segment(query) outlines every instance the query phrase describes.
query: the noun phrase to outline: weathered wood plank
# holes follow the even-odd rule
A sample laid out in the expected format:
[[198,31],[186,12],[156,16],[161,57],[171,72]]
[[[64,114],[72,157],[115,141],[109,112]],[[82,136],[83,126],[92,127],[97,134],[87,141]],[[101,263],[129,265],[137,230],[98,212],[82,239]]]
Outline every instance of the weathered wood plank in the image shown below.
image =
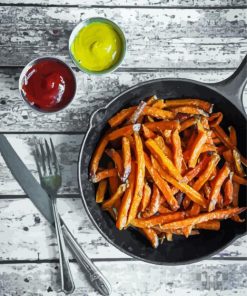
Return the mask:
[[[134,85],[140,82],[163,77],[169,78],[173,77],[182,78],[188,78],[208,82],[216,82],[224,79],[232,74],[234,70],[212,70],[196,69],[192,70],[174,69],[166,69],[141,72],[140,71],[134,72],[117,72],[105,75],[101,77],[91,76],[86,75],[81,72],[76,71],[76,75],[78,83],[78,87],[76,97],[70,106],[63,111],[52,115],[39,114],[30,109],[22,100],[19,96],[18,87],[18,81],[21,69],[19,68],[0,68],[0,132],[47,132],[48,130],[51,132],[85,132],[87,128],[87,124],[91,113],[98,108],[105,105],[109,100],[121,92]],[[247,108],[247,87],[244,93],[244,101]]]
[[[246,291],[247,271],[247,263],[242,261],[221,261],[219,262],[206,261],[199,263],[190,265],[171,267],[156,266],[144,263],[134,262],[96,262],[97,266],[107,278],[111,284],[113,289],[112,295],[121,296],[134,296],[138,295],[153,296],[173,295],[178,296],[182,295],[201,296],[211,295],[216,296],[240,296],[245,295]],[[33,296],[62,295],[57,293],[60,288],[60,282],[58,278],[58,264],[55,263],[51,264],[46,263],[40,264],[30,264],[8,264],[0,265],[0,295],[22,295]],[[98,295],[89,284],[85,276],[76,263],[72,263],[71,266],[75,281],[76,289],[73,295],[77,296],[85,295],[89,296]]]
[[[185,0],[133,0],[135,1],[129,0],[83,0],[85,1],[77,0],[60,0],[59,5],[64,5],[95,6],[137,6],[166,7],[186,7],[190,6],[195,7],[211,7],[218,6],[216,7],[227,6],[232,7],[240,5],[247,6],[245,0]],[[23,4],[27,5],[28,4],[33,5],[31,4],[38,5],[58,5],[58,2],[54,0],[40,0],[36,1],[32,0],[1,0],[0,4],[16,4],[20,5]]]
[[[83,135],[52,135],[52,140],[53,140],[59,162],[61,164],[62,174],[62,186],[59,192],[62,194],[71,194],[78,193],[77,172],[77,166],[79,154],[80,145],[82,140]],[[49,135],[36,135],[38,136],[32,135],[8,135],[8,139],[20,157],[24,162],[28,168],[34,175],[38,180],[38,175],[36,165],[32,154],[34,150],[34,142],[35,138],[39,141],[45,138],[49,139]],[[23,190],[21,189],[19,185],[14,179],[1,156],[0,154],[0,191],[1,195],[6,195],[11,194],[13,195],[24,194]]]
[[247,47],[246,32],[247,14],[245,9],[169,9],[107,8],[45,7],[29,7],[1,6],[0,10],[1,18],[1,46],[0,65],[24,65],[34,57],[46,55],[54,55],[65,59],[71,62],[68,53],[68,39],[71,31],[77,22],[83,19],[98,15],[112,19],[124,29],[128,43],[128,48],[123,67],[189,68],[223,68],[236,67],[245,54]]
[[[0,260],[6,261],[11,260],[48,260],[57,259],[58,257],[56,240],[49,225],[27,197],[18,199],[0,199],[0,245],[1,247]],[[128,258],[128,256],[111,246],[97,231],[89,219],[79,198],[58,198],[58,208],[64,220],[90,258]],[[247,252],[246,248],[247,240],[247,236],[239,239],[220,253],[214,256],[214,258],[240,258],[247,257]]]

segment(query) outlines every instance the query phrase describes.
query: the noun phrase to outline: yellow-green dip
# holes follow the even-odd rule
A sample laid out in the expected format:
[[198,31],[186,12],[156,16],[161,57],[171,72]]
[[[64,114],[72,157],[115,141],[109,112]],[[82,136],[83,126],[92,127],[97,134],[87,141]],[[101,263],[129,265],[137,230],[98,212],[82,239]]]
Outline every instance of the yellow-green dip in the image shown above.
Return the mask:
[[97,22],[93,22],[84,27],[79,31],[71,45],[71,52],[75,59],[76,59],[80,66],[90,71],[94,71],[98,72],[106,70],[110,68],[117,63],[121,55],[122,47],[122,43],[120,37],[111,25],[105,23]]

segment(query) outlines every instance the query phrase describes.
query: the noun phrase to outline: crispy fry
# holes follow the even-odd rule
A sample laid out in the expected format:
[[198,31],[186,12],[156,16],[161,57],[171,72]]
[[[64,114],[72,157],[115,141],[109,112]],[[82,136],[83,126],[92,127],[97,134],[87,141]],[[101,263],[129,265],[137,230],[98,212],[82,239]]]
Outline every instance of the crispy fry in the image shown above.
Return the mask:
[[149,139],[150,138],[152,139],[156,137],[156,135],[153,131],[148,128],[143,124],[142,127],[143,133],[145,137],[145,138]]
[[132,220],[136,217],[138,210],[142,197],[144,184],[145,170],[145,164],[143,147],[141,138],[139,134],[138,133],[134,133],[134,135],[136,150],[137,167],[136,176],[135,187],[134,194],[129,213],[128,217],[128,221],[127,224],[131,223]]
[[[183,156],[181,144],[181,141],[178,130],[176,130],[172,132],[172,144],[173,150],[172,148],[173,156],[173,160],[174,164],[180,174],[182,170],[182,168]],[[178,179],[175,175],[171,174],[177,179]],[[179,178],[180,180],[180,175]]]
[[150,97],[147,101],[147,105],[150,106],[159,100],[156,95],[154,95]]
[[190,168],[194,168],[196,166],[198,158],[199,157],[202,150],[203,145],[206,143],[207,137],[206,133],[201,131],[200,131],[193,144],[190,151],[189,159],[188,163]]
[[194,125],[197,123],[197,119],[195,117],[191,117],[187,119],[182,122],[181,125],[180,132],[181,132]]
[[104,136],[97,147],[93,155],[90,166],[90,177],[93,178],[94,178],[96,173],[98,169],[99,163],[101,158],[108,143],[108,141],[107,136]]
[[203,222],[206,222],[212,220],[216,220],[227,219],[232,216],[239,214],[247,209],[247,207],[243,207],[241,208],[235,207],[237,208],[224,209],[216,210],[212,212],[208,213],[201,213],[200,215],[182,220],[168,223],[161,225],[160,228],[163,232],[164,231],[172,229],[180,229],[186,227],[193,226]]
[[[161,233],[165,233],[166,235],[168,234],[183,235],[184,237],[184,233],[182,229],[171,229],[164,232],[161,230],[159,226],[154,226],[153,229],[155,229],[155,230],[160,232]],[[198,235],[199,233],[199,231],[197,230],[193,230],[195,229],[191,230],[190,235]]]
[[163,205],[160,205],[158,211],[160,214],[167,214],[172,212],[172,211],[168,209],[168,208]]
[[134,124],[136,123],[143,113],[144,109],[146,105],[146,102],[142,101],[141,101],[133,113],[130,118],[127,122],[127,124]]
[[198,224],[196,224],[194,228],[196,229],[200,229],[211,230],[218,231],[220,228],[220,221],[216,220],[209,220],[211,221],[203,222],[202,222]]
[[145,153],[145,164],[147,169],[153,180],[162,193],[165,198],[170,206],[173,210],[177,210],[179,207],[177,201],[173,195],[171,190],[169,186],[166,181],[162,179],[157,170],[153,167],[151,162],[148,156]]
[[191,203],[191,199],[188,197],[186,195],[182,202],[183,206],[185,210],[188,208]]
[[113,206],[113,208],[115,208],[117,212],[117,214],[119,210],[121,205],[121,199],[117,199]]
[[224,204],[223,195],[220,193],[222,192],[220,192],[217,197],[217,202],[218,208],[222,209]]
[[239,215],[235,215],[230,218],[230,219],[238,223],[244,223],[245,221],[244,217],[242,220]]
[[178,221],[184,218],[186,214],[184,213],[186,212],[176,212],[169,214],[165,214],[157,216],[154,216],[149,218],[145,218],[137,219],[132,220],[131,225],[140,228],[150,228],[156,225],[162,225],[162,224],[174,221]]
[[220,124],[223,119],[223,114],[220,112],[216,113],[215,113],[211,115],[208,119],[209,123],[211,127],[214,127]]
[[209,182],[206,182],[203,187],[204,196],[205,196],[208,201],[211,191],[211,185],[210,187]]
[[158,160],[161,165],[167,169],[172,176],[178,180],[181,180],[182,178],[182,177],[178,169],[174,166],[172,162],[165,154],[162,150],[153,139],[148,139],[145,143],[146,146],[150,151],[154,157]]
[[157,248],[159,244],[159,241],[157,233],[155,232],[156,231],[150,228],[146,229],[144,229],[146,228],[142,229],[142,232],[150,242],[153,248]]
[[174,113],[170,111],[160,109],[153,106],[152,107],[148,106],[146,106],[143,111],[143,114],[146,115],[159,119],[174,119],[175,117]]
[[227,150],[226,146],[222,145],[218,146],[216,146],[216,150],[219,155],[221,155]]
[[230,164],[234,163],[233,162],[233,157],[232,150],[228,149],[230,150],[227,150],[222,153],[225,160]]
[[217,152],[217,149],[214,145],[206,143],[202,146],[201,151],[201,153],[210,152]]
[[180,125],[178,120],[174,120],[172,121],[168,121],[150,122],[146,123],[143,125],[153,131],[165,130],[169,130],[180,129]]
[[118,175],[121,176],[123,175],[123,166],[122,159],[120,155],[115,149],[111,148],[112,149],[106,149],[105,151],[108,156],[112,159],[118,172]]
[[184,193],[193,201],[197,203],[203,207],[206,207],[206,201],[201,195],[201,194],[196,191],[186,183],[179,182],[174,178],[167,174],[161,167],[157,161],[153,158],[153,163],[155,167],[158,171],[161,177],[165,179],[168,183],[170,183]]
[[229,136],[230,140],[234,146],[237,146],[237,136],[236,129],[232,126],[231,125],[228,129],[230,134]]
[[136,106],[125,109],[123,109],[109,120],[108,121],[109,125],[112,127],[116,127],[122,123],[134,113],[137,108]]
[[125,192],[123,196],[120,208],[119,207],[119,212],[117,217],[116,226],[119,230],[121,230],[125,227],[127,223],[128,213],[130,207],[134,192],[135,184],[135,178],[136,168],[135,163],[132,163],[132,169],[128,179],[128,182],[129,186]]
[[210,160],[210,158],[208,157],[204,157],[195,167],[186,172],[186,173],[183,177],[183,181],[186,183],[190,182],[192,180],[202,171],[206,168]]
[[233,198],[232,203],[234,207],[237,207],[239,204],[238,200],[239,198],[239,193],[240,185],[237,183],[233,181]]
[[165,142],[163,138],[164,137],[158,136],[154,138],[154,140],[165,154],[171,161],[172,158],[172,154],[171,150]]
[[116,212],[116,209],[114,208],[108,208],[110,209],[106,209],[106,210],[110,215],[113,219],[115,222],[117,218]]
[[97,189],[96,196],[96,203],[100,203],[104,201],[105,194],[107,189],[107,180],[104,180],[100,181]]
[[210,103],[206,101],[198,99],[193,99],[189,98],[187,99],[170,100],[166,100],[165,103],[165,107],[167,108],[171,107],[184,106],[193,106],[198,107],[204,110],[205,112],[210,113],[212,112],[213,104]]
[[247,185],[247,179],[237,175],[237,174],[234,173],[233,176],[233,181],[241,185]]
[[108,137],[109,141],[112,141],[116,139],[120,138],[124,136],[128,136],[133,134],[134,132],[138,132],[140,130],[141,126],[140,124],[135,124],[133,125],[128,125],[121,128],[115,130],[107,135],[107,139]]
[[190,216],[197,216],[200,212],[200,205],[196,204],[198,203],[193,203],[191,209],[186,212],[187,215]]
[[[109,178],[109,191],[110,195],[112,195],[116,192],[119,185],[119,179],[117,175],[114,176],[110,177]],[[112,169],[113,167],[113,163],[111,162],[109,162],[107,166],[108,169]]]
[[149,204],[151,197],[151,189],[147,182],[146,182],[143,189],[143,195],[140,205],[140,211],[142,212],[146,209]]
[[233,149],[232,154],[233,154],[233,158],[235,166],[235,170],[238,175],[242,177],[245,176],[245,173],[242,166],[241,161],[241,157],[239,153],[236,149]]
[[161,200],[161,198],[160,193],[158,188],[154,183],[153,185],[153,189],[150,203],[148,207],[147,207],[145,211],[142,215],[143,218],[147,218],[153,216],[159,209],[160,204]]
[[210,212],[214,210],[217,200],[218,194],[220,193],[221,187],[225,180],[228,176],[230,172],[230,170],[227,164],[225,163],[223,167],[219,171],[217,176],[216,176],[212,185],[212,189],[209,198],[210,201],[208,211],[210,211]]
[[[232,149],[232,150],[235,149],[237,150],[233,143],[231,142],[230,138],[229,138],[221,127],[217,125],[213,129],[216,134],[224,144],[227,148]],[[242,163],[246,168],[247,166],[247,159],[240,154],[240,158]]]
[[208,112],[207,114],[204,110],[197,107],[185,106],[181,106],[179,107],[174,107],[170,109],[170,110],[176,114],[178,113],[182,113],[195,115],[199,115],[208,116]]
[[108,209],[112,207],[117,200],[121,198],[121,197],[125,191],[127,187],[127,185],[125,184],[121,184],[118,188],[116,192],[107,200],[103,202],[102,207],[104,209]]
[[158,100],[152,104],[152,108],[153,107],[161,109],[165,108],[166,105],[165,104],[163,99],[160,99]]
[[233,190],[232,175],[230,174],[223,186],[224,192],[224,206],[227,206],[231,204],[233,200]]
[[128,138],[127,137],[123,137],[122,140],[122,148],[123,166],[123,171],[122,180],[124,183],[127,179],[131,171],[131,155],[130,142]]
[[171,136],[172,130],[165,130],[163,131],[159,129],[160,134],[162,135],[164,139],[166,144],[170,146],[168,147],[170,147],[172,143],[171,142]]
[[217,165],[220,160],[220,158],[217,154],[213,154],[208,163],[206,168],[205,169],[201,174],[194,184],[193,187],[196,191],[199,191],[202,187],[209,179],[212,174],[213,170],[215,169]]
[[113,169],[106,169],[99,172],[93,177],[92,177],[91,181],[94,183],[100,182],[102,180],[110,177],[117,176],[118,171],[117,170],[116,168],[111,168]]
[[149,122],[155,122],[154,118],[153,118],[150,116],[146,116],[146,121]]
[[217,138],[213,138],[213,143],[216,145],[221,143],[221,140],[220,139],[216,137]]

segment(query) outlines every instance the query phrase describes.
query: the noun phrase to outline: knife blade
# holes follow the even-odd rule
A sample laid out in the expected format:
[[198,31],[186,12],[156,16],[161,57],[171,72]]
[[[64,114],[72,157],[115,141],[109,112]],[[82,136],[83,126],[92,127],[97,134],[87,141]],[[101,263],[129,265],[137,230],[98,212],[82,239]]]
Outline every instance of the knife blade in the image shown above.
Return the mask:
[[23,190],[46,219],[52,224],[54,223],[51,207],[51,200],[47,193],[41,186],[24,164],[17,154],[4,135],[0,134],[0,151],[2,156],[14,177],[19,183]]
[[[19,157],[4,135],[0,134],[0,152],[11,172],[22,188],[45,218],[54,226],[54,221],[52,213],[51,200],[49,196],[33,176]],[[108,282],[103,275],[94,264],[87,256],[78,243],[66,225],[61,219],[63,233],[65,240],[78,263],[87,273],[91,282],[94,287],[101,295],[108,296],[111,294],[111,286]]]

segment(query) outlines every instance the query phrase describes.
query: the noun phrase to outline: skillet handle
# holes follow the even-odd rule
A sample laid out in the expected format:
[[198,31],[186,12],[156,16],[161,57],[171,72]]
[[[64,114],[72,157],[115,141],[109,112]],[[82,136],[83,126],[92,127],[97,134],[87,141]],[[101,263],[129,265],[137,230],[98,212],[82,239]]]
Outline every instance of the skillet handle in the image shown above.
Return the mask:
[[242,98],[243,93],[245,86],[247,82],[247,54],[237,69],[231,76],[224,80],[217,83],[211,84],[214,88],[224,96],[230,100],[246,117],[246,113],[243,105]]

